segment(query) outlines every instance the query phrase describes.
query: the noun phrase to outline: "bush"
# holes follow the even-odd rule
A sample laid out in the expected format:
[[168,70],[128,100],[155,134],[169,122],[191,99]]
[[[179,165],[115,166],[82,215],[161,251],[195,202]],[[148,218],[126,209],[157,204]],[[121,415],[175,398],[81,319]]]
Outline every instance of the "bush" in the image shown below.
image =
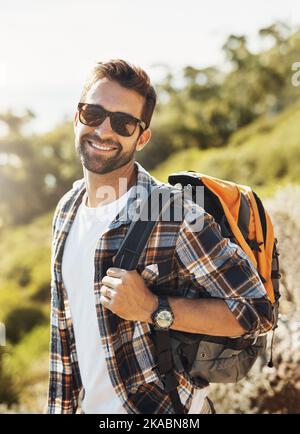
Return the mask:
[[0,405],[0,412],[10,412],[35,413],[43,411],[47,397],[49,354],[49,323],[33,328],[18,344],[13,346],[9,343],[2,351],[2,358],[0,357],[0,388]]
[[10,342],[14,344],[20,341],[26,333],[33,329],[37,325],[43,323],[45,320],[44,314],[42,313],[40,309],[33,307],[23,307],[21,308],[17,308],[11,311],[7,316],[5,320],[6,332],[7,338]]
[[8,349],[0,346],[0,404],[4,403],[10,407],[11,405],[19,403],[19,399],[18,392],[17,388],[15,387],[14,380],[12,373],[4,369],[4,359],[8,353]]

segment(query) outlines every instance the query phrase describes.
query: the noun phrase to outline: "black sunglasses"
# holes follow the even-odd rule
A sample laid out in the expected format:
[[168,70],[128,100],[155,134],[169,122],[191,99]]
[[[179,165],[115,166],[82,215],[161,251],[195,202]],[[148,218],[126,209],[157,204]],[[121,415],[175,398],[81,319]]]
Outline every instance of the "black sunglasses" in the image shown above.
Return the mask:
[[85,125],[92,127],[96,127],[102,124],[107,117],[111,118],[110,119],[111,126],[114,132],[122,136],[129,137],[133,135],[138,124],[144,131],[146,128],[146,123],[131,115],[121,112],[110,112],[100,105],[83,103],[78,103],[79,118],[80,122]]

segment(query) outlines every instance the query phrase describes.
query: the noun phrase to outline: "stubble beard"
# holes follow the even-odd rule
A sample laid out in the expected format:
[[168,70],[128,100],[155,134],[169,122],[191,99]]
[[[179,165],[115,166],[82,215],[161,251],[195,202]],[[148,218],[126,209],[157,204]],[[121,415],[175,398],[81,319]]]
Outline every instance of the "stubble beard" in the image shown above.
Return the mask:
[[92,151],[89,145],[85,139],[77,142],[75,146],[76,148],[76,152],[79,157],[81,162],[86,169],[91,172],[97,174],[106,174],[111,172],[119,168],[124,166],[134,159],[135,154],[136,150],[137,140],[131,150],[126,153],[122,152],[122,148],[120,144],[119,147],[112,156],[98,155]]

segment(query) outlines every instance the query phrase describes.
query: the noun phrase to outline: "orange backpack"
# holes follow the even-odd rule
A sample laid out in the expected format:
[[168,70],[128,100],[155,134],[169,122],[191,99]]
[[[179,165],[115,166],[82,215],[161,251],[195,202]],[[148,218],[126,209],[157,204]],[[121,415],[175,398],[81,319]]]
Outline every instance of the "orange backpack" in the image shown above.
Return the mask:
[[260,199],[250,187],[219,179],[203,174],[192,171],[183,171],[169,175],[168,182],[172,185],[179,187],[196,186],[200,186],[204,187],[204,209],[215,218],[216,222],[220,225],[223,236],[227,237],[239,245],[247,255],[256,269],[266,290],[269,299],[273,306],[274,320],[273,330],[277,327],[278,311],[280,294],[279,291],[279,278],[280,280],[277,241],[274,235],[274,230],[272,222]]

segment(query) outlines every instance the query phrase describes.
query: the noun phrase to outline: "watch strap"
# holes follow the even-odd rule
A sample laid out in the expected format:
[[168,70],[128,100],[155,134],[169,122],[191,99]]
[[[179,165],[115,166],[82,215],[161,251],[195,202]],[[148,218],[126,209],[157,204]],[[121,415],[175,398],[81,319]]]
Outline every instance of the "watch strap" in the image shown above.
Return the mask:
[[166,309],[171,311],[171,308],[168,300],[168,296],[164,295],[158,295],[158,306],[156,310],[159,310]]

